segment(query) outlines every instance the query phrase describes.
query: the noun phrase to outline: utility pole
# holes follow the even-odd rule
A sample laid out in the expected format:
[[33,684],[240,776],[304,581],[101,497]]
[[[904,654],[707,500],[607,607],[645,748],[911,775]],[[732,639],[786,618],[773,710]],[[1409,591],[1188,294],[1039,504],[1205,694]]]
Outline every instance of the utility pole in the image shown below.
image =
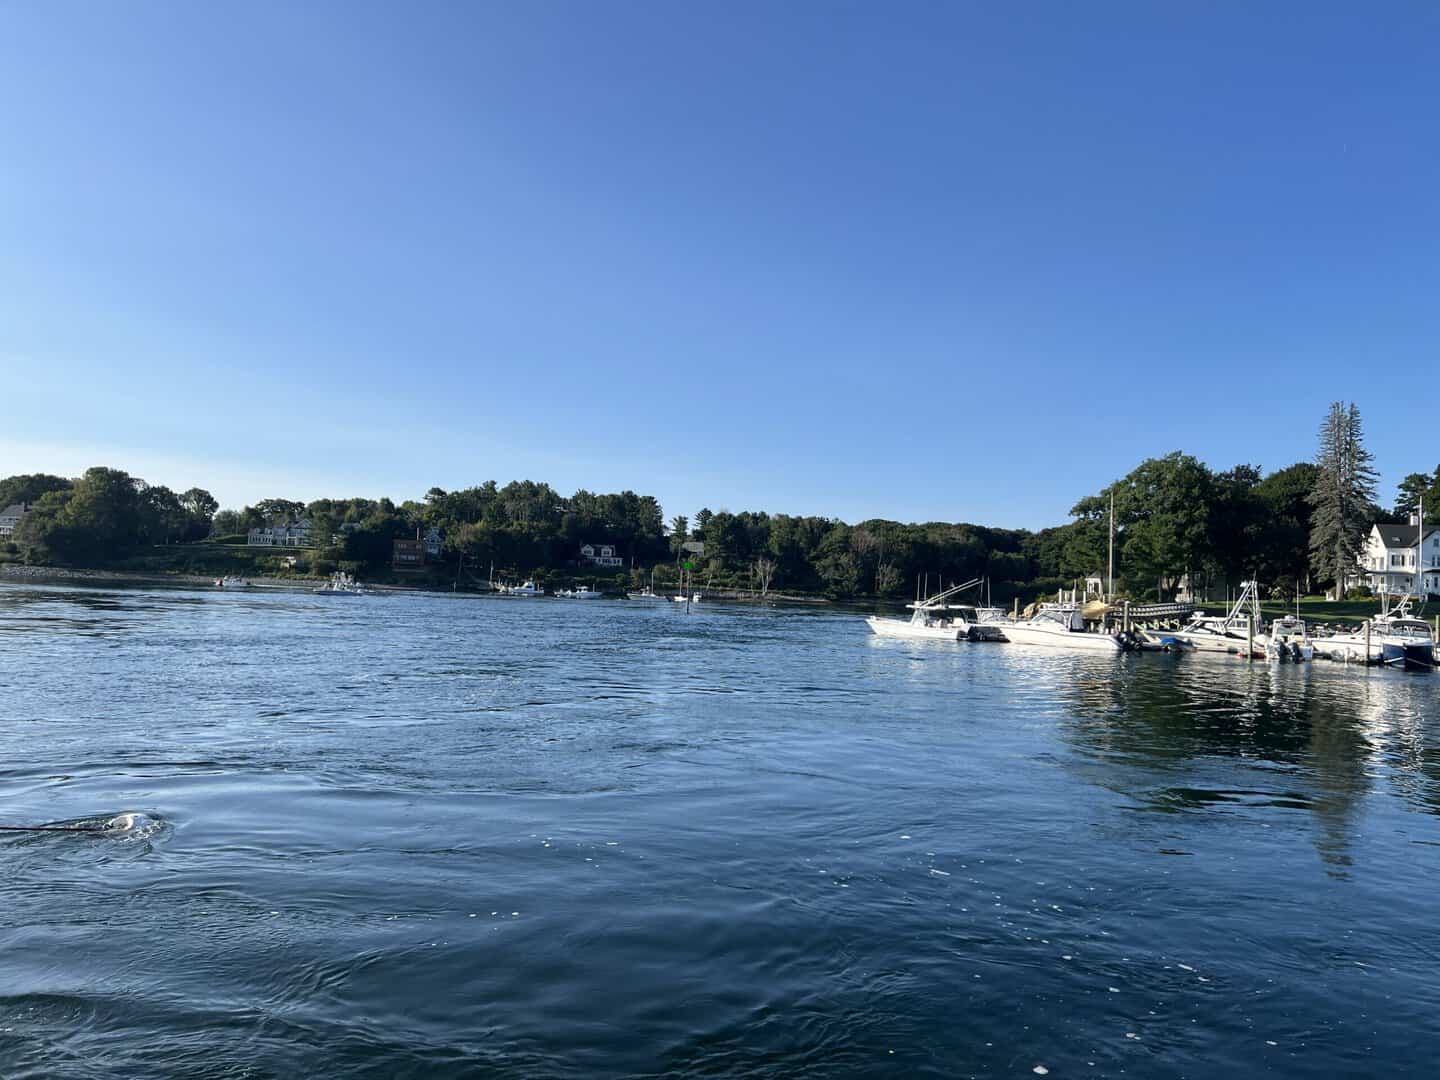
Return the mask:
[[1115,497],[1112,489],[1110,504],[1109,535],[1108,568],[1107,603],[1114,597],[1114,551],[1116,530],[1115,525]]

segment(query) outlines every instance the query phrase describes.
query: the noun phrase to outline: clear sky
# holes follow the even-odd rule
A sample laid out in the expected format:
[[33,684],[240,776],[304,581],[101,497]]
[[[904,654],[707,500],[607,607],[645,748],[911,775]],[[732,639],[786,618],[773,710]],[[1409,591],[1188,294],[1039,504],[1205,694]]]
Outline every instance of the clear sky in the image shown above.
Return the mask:
[[267,496],[421,495],[490,478],[657,494],[670,515],[708,507],[1033,526],[1062,522],[1070,505],[1149,456],[1183,448],[1218,467],[1309,459],[1328,401],[1359,403],[1390,501],[1401,475],[1435,467],[1440,258],[1440,6],[1429,3],[642,3],[0,2],[0,474],[112,464],[171,487],[207,486],[228,506]]

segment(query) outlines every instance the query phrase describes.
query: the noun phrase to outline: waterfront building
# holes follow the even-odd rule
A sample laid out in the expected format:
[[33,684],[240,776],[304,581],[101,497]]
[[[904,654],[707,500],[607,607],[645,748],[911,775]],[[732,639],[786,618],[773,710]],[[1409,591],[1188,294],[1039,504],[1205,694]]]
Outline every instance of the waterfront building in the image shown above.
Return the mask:
[[392,568],[396,570],[418,570],[424,567],[426,558],[426,548],[425,541],[420,539],[398,538],[393,541],[392,562]]
[[1361,557],[1361,580],[1377,594],[1408,594],[1413,595],[1440,594],[1440,528],[1428,527],[1424,532],[1417,552],[1418,521],[1412,516],[1410,523],[1386,523],[1373,525]]
[[8,538],[12,536],[15,528],[28,509],[26,503],[15,503],[0,511],[0,538]]
[[614,545],[607,544],[595,545],[587,543],[580,548],[580,561],[586,564],[607,567],[618,567],[623,566],[623,559],[616,552]]
[[431,558],[437,558],[441,555],[443,547],[443,532],[435,527],[431,527],[425,535],[424,542],[426,555]]
[[302,519],[287,525],[259,528],[252,528],[247,535],[247,546],[310,547],[311,523],[308,519]]

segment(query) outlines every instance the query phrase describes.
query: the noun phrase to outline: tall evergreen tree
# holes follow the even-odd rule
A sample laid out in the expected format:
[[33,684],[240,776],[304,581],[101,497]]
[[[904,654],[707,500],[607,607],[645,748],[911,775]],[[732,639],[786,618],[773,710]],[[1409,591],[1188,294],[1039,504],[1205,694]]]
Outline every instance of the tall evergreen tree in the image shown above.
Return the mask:
[[1335,401],[1322,424],[1317,464],[1319,471],[1310,497],[1314,510],[1311,521],[1310,548],[1311,565],[1320,579],[1335,581],[1338,596],[1343,590],[1347,576],[1357,567],[1364,540],[1370,504],[1374,501],[1378,476],[1372,464],[1372,455],[1363,446],[1363,432],[1358,406]]

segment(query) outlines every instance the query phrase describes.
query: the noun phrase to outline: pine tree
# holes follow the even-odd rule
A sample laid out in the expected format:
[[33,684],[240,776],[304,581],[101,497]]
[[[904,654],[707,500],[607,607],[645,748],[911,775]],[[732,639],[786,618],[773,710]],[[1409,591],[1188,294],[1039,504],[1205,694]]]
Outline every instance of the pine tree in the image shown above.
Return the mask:
[[1319,578],[1336,582],[1337,596],[1342,594],[1346,579],[1358,566],[1363,547],[1370,506],[1374,503],[1378,476],[1372,464],[1372,455],[1364,448],[1362,424],[1358,408],[1352,403],[1334,402],[1322,425],[1317,463],[1320,470],[1310,497],[1313,508],[1310,541],[1311,564]]

